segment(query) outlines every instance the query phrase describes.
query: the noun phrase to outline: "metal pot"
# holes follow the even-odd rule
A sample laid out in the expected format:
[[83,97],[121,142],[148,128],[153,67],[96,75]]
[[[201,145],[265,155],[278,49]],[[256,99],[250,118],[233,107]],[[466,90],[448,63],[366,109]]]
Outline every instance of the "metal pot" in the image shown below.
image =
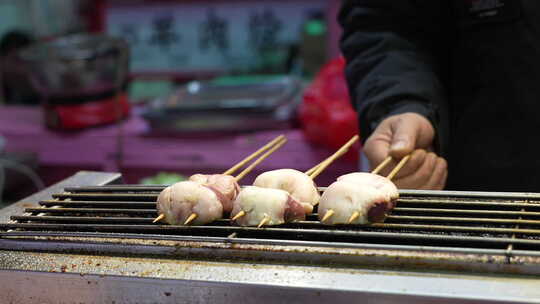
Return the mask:
[[98,34],[77,34],[63,37],[49,41],[35,44],[22,50],[19,55],[27,67],[36,90],[44,97],[59,96],[76,96],[94,94],[105,91],[118,89],[126,80],[128,68],[128,46],[123,40]]

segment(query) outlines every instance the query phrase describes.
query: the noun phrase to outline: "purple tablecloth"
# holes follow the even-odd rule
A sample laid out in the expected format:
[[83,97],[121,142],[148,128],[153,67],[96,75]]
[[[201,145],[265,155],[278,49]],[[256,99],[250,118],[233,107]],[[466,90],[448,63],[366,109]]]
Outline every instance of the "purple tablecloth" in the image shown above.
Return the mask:
[[[124,122],[121,141],[118,140],[119,130],[118,126],[112,125],[75,132],[58,132],[47,129],[44,125],[40,108],[28,107],[2,106],[0,110],[0,135],[6,137],[8,151],[19,151],[34,152],[38,157],[41,168],[41,174],[49,183],[64,178],[76,171],[89,169],[107,171],[122,172],[127,183],[137,183],[140,178],[154,174],[160,171],[172,171],[187,175],[199,172],[219,172],[223,171],[281,133],[285,134],[289,141],[281,149],[259,165],[255,171],[243,180],[242,184],[250,183],[254,176],[264,171],[279,168],[294,168],[300,170],[307,170],[333,152],[328,149],[311,145],[303,137],[300,130],[268,131],[224,136],[220,135],[202,138],[162,137],[150,136],[147,123],[135,114]],[[359,164],[345,160],[339,160],[317,179],[318,185],[326,185],[342,174],[356,170]],[[121,162],[117,157],[121,145]]]

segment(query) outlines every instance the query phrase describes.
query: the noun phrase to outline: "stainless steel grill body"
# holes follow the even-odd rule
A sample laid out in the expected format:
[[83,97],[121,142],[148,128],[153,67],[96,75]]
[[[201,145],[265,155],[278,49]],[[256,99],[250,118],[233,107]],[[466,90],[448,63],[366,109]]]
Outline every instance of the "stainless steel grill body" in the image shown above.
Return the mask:
[[[347,225],[331,227],[321,225],[313,215],[305,221],[261,229],[232,226],[226,219],[208,225],[188,227],[151,224],[156,215],[155,200],[162,186],[149,187],[122,185],[102,186],[118,179],[118,174],[81,173],[55,188],[30,198],[0,213],[0,270],[0,278],[11,279],[9,284],[0,287],[0,291],[11,291],[22,283],[32,281],[34,288],[43,280],[55,278],[53,285],[64,280],[84,291],[98,292],[104,301],[117,301],[128,295],[145,303],[174,301],[185,299],[230,303],[248,298],[265,303],[281,299],[286,300],[350,302],[353,297],[403,303],[463,302],[540,302],[539,280],[540,268],[540,194],[520,193],[474,193],[439,191],[402,191],[397,207],[384,223],[360,227]],[[61,298],[69,292],[59,288],[54,295]],[[45,272],[36,275],[15,270]],[[102,286],[117,286],[105,292]]]

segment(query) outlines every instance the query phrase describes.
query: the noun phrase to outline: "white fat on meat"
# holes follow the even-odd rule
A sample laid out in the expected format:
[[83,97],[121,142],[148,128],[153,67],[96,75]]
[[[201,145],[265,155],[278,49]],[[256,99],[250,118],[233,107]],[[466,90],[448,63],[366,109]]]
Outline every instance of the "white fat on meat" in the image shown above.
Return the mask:
[[364,172],[355,172],[340,176],[337,180],[342,181],[350,182],[362,187],[372,187],[380,191],[389,199],[389,203],[387,207],[387,211],[393,209],[396,201],[399,197],[399,192],[397,188],[393,182],[387,178],[383,176],[376,174]]
[[240,187],[233,176],[229,175],[219,174],[194,174],[188,180],[202,184],[209,187],[213,190],[217,192],[218,196],[223,196],[219,198],[223,205],[223,211],[227,213],[232,212],[232,203],[240,191]]
[[290,194],[283,190],[278,189],[264,188],[253,186],[243,187],[233,204],[233,210],[231,213],[231,218],[242,210],[247,214],[235,220],[239,226],[257,226],[264,218],[268,218],[268,222],[264,225],[277,225],[298,220],[305,220],[305,208],[293,198]]
[[354,212],[358,212],[359,216],[350,224],[367,224],[373,222],[382,222],[386,215],[385,213],[389,198],[380,191],[372,187],[364,187],[360,188],[356,184],[344,181],[336,181],[329,186],[324,192],[321,198],[318,208],[318,216],[320,221],[329,210],[333,210],[334,214],[322,223],[327,225],[342,224],[348,224],[350,219]]
[[284,190],[290,194],[298,201],[303,204],[308,214],[312,212],[313,206],[319,203],[320,195],[315,184],[311,178],[303,172],[292,169],[279,169],[266,172],[263,173],[256,178],[253,184],[255,186],[266,188],[271,188]]
[[215,191],[199,183],[190,181],[183,181],[174,184],[164,189],[158,196],[157,204],[158,214],[165,214],[165,221],[172,225],[184,225],[184,223],[191,214],[196,213],[197,217],[189,225],[200,225],[209,223],[222,217],[223,213],[223,207]]

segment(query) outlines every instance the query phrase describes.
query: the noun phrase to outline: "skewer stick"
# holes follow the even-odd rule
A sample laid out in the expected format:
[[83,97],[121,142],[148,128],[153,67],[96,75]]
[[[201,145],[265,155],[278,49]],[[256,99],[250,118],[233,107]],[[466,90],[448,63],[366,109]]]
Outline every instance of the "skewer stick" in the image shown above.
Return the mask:
[[[337,151],[336,153],[335,153],[328,157],[323,161],[311,168],[305,172],[304,173],[308,175],[310,175],[314,172],[315,172],[317,168],[318,168],[323,164],[331,160],[334,155],[339,153]],[[347,152],[348,151],[342,151],[343,152],[338,155],[341,156]]]
[[319,175],[334,161],[338,158],[340,157],[347,152],[350,147],[357,141],[358,141],[359,137],[358,135],[355,135],[345,144],[337,151],[331,156],[321,163],[315,171],[310,175],[311,179],[314,179]]
[[357,211],[355,211],[351,216],[348,221],[348,224],[350,224],[357,219],[360,215],[361,214]]
[[377,174],[383,169],[391,162],[392,158],[391,156],[388,156],[384,161],[379,164],[371,173],[373,174]]
[[184,223],[184,225],[188,225],[189,224],[194,220],[196,219],[198,215],[196,213],[192,213],[186,220]]
[[329,209],[325,214],[321,220],[321,222],[325,222],[327,220],[332,216],[333,216],[335,212],[333,211],[335,210]]
[[280,135],[247,157],[223,173],[225,175],[231,175],[235,172],[240,168],[259,155],[273,146],[277,143],[286,138],[285,137],[284,135]]
[[261,228],[263,226],[267,223],[268,223],[270,219],[269,218],[268,216],[265,216],[258,225],[257,228]]
[[[358,140],[358,136],[357,135],[352,138],[343,146],[336,152],[332,155],[316,166],[305,172],[312,179],[316,178],[319,174],[320,174],[336,159],[340,157],[346,153],[352,144]],[[317,202],[313,205],[315,206],[319,203]],[[311,175],[307,172],[309,172],[312,171]]]
[[324,160],[308,170],[304,172],[305,174],[309,176],[315,172],[323,163],[325,163],[330,160],[333,155],[331,155]]
[[280,141],[280,142],[265,153],[252,163],[234,178],[238,182],[250,172],[261,162],[282,146],[287,142],[287,139],[284,138],[284,139]]
[[160,214],[159,216],[154,219],[152,223],[154,223],[158,222],[163,219],[165,218],[165,214]]
[[330,157],[327,158],[322,162],[318,164],[306,171],[304,173],[309,176],[314,172],[315,172],[315,171],[321,164],[330,159]]
[[410,158],[411,156],[410,154],[402,158],[395,168],[391,171],[387,177],[390,180],[392,180],[398,172],[406,163]]
[[242,210],[236,214],[231,220],[234,221],[246,215],[246,212]]
[[[335,156],[337,153],[340,157],[341,156],[347,152],[348,148],[347,146],[347,149],[344,149],[343,148],[343,145],[340,149],[343,149],[341,153],[340,154],[338,149],[338,151],[327,158],[326,159],[315,166],[304,172],[305,174],[310,175],[314,172],[315,172],[317,168],[318,168],[323,164],[331,160],[333,156]],[[355,138],[353,137],[351,140],[352,140]]]

